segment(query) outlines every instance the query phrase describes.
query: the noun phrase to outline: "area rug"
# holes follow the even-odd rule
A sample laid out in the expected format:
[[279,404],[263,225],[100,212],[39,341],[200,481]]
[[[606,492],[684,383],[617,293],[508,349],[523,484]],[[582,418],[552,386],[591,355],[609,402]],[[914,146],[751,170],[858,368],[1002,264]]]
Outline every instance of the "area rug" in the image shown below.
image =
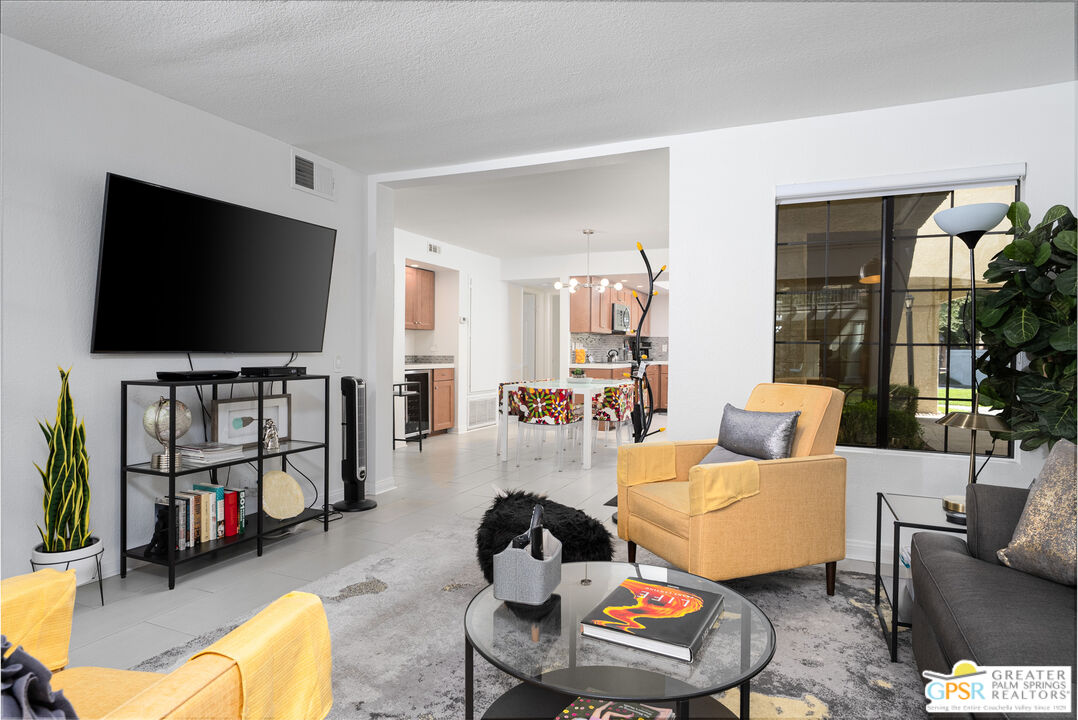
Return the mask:
[[[342,720],[459,720],[464,717],[464,660],[463,615],[468,602],[485,584],[475,559],[474,527],[467,525],[438,527],[413,536],[379,554],[368,557],[300,588],[322,596],[333,640],[333,679],[334,705],[330,717]],[[891,663],[873,608],[871,576],[840,571],[834,597],[825,595],[823,568],[817,566],[726,583],[755,602],[773,620],[778,646],[772,663],[752,682],[751,713],[753,718],[926,718],[924,694],[910,654],[908,632],[899,636],[900,663]],[[135,670],[169,671],[246,619],[242,618],[135,666]],[[479,718],[492,701],[518,683],[475,656],[476,711]],[[739,699],[736,689],[718,697],[736,715]],[[667,565],[640,548],[638,562]],[[618,541],[616,559],[625,560],[625,543]]]

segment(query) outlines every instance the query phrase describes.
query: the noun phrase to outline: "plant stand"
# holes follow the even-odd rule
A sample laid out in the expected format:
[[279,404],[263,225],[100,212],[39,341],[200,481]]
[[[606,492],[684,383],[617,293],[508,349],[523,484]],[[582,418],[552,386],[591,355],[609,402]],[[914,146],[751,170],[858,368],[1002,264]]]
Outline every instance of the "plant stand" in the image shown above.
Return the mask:
[[[91,554],[72,559],[59,558],[53,562],[46,562],[36,561],[31,558],[29,562],[31,563],[33,573],[40,569],[49,568],[60,569],[61,565],[63,570],[68,570],[73,562],[78,562],[82,560],[86,560],[92,557],[96,564],[96,571],[101,603],[102,607],[104,604],[102,571],[101,564],[101,560],[104,550],[104,545],[99,538],[96,550]],[[50,554],[65,555],[68,553],[62,552]]]

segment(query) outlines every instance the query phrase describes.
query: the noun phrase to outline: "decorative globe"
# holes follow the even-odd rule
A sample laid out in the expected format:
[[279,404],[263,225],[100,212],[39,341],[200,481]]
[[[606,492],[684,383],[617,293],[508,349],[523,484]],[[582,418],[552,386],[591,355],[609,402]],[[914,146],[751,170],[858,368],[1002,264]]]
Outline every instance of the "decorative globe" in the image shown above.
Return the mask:
[[[143,427],[149,435],[163,445],[168,446],[170,431],[170,401],[162,397],[158,401],[150,405],[144,413],[143,422]],[[176,400],[176,420],[177,424],[175,436],[177,440],[189,430],[192,424],[192,415],[186,404]]]

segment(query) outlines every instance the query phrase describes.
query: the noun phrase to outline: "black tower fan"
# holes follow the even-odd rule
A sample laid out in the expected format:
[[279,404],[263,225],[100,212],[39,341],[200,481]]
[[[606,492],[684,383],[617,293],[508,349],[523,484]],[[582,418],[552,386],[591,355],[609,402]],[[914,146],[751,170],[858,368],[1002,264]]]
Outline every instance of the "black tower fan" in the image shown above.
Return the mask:
[[365,384],[362,380],[351,376],[346,376],[341,379],[342,401],[342,474],[345,500],[334,503],[333,508],[343,512],[353,512],[373,509],[378,505],[374,500],[365,498],[366,460],[366,407]]

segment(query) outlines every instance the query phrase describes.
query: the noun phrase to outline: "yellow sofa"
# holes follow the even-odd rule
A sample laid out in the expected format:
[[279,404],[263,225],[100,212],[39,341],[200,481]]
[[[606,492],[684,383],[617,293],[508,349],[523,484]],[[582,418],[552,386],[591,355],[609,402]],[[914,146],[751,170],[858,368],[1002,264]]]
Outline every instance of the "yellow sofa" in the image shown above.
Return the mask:
[[836,562],[845,558],[845,459],[834,454],[844,394],[833,387],[770,383],[756,386],[744,409],[777,413],[801,410],[790,458],[758,461],[758,491],[705,513],[690,507],[690,496],[699,497],[706,489],[696,484],[722,482],[724,472],[732,476],[750,463],[708,466],[708,473],[689,472],[717,443],[713,440],[621,446],[618,458],[618,536],[628,542],[630,562],[634,561],[637,543],[690,573],[714,580],[736,578],[825,563],[827,594],[833,596]]
[[[76,587],[74,571],[45,570],[6,579],[0,583],[0,613],[4,634],[13,646],[20,646],[54,672],[51,688],[63,691],[82,720],[206,720],[239,719],[322,720],[332,707],[329,629],[319,597],[298,591],[286,595],[170,674],[93,667],[67,668]],[[262,664],[258,657],[272,654],[276,645],[280,655]],[[250,649],[235,653],[237,638]]]

